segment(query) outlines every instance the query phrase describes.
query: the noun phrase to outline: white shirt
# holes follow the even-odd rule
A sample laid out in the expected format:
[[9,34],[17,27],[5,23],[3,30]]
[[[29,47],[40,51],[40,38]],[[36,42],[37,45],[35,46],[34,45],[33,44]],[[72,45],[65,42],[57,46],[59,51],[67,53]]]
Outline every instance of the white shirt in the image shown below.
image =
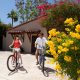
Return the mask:
[[35,42],[37,45],[37,49],[41,49],[41,47],[45,47],[45,45],[47,41],[47,40],[44,36],[42,39],[39,37],[38,37]]

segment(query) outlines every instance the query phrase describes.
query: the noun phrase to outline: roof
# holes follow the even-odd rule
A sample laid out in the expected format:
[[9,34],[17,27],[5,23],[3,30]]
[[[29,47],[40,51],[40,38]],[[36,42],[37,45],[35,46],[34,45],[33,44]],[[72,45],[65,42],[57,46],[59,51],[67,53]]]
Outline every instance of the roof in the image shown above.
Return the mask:
[[29,30],[24,32],[28,33],[36,33],[41,31],[39,30]]
[[33,21],[38,19],[36,18],[33,19],[28,21],[16,26],[11,28],[7,30],[6,31],[6,32],[10,30],[14,29],[23,25]]
[[14,34],[25,33],[23,32],[28,33],[40,33],[42,31],[38,30],[30,30],[26,31],[10,31],[9,34]]
[[10,31],[9,34],[15,34],[18,33],[16,34],[20,33],[24,33],[26,31]]

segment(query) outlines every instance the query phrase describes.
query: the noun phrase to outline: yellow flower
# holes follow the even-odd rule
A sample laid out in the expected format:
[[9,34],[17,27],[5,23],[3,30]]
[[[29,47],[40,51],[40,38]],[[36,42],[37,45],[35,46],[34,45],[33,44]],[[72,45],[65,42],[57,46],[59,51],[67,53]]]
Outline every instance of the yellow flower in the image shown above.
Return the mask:
[[52,55],[55,57],[56,60],[58,58],[58,54],[56,54]]
[[80,78],[77,78],[77,80],[80,80]]
[[49,45],[50,46],[55,44],[51,41],[48,41],[45,43]]
[[65,48],[63,48],[62,51],[65,52],[69,51],[69,49]]
[[49,31],[50,36],[56,36],[56,29],[53,29]]
[[74,42],[75,41],[70,41],[70,44],[73,44]]
[[71,62],[71,57],[67,56],[64,56],[64,60],[65,60],[69,62]]
[[75,46],[75,50],[78,50],[79,48]]
[[65,43],[62,43],[62,46],[67,46],[65,47],[69,46]]
[[80,70],[78,68],[77,73],[80,73]]
[[68,80],[70,80],[69,77]]
[[74,49],[74,47],[71,47],[71,49]]
[[73,22],[73,19],[71,18],[67,18],[65,22],[63,23],[68,23]]
[[50,63],[53,64],[55,63],[51,61]]
[[76,38],[79,39],[80,39],[80,37],[79,33],[76,33]]
[[58,38],[57,37],[57,41],[60,42],[62,40]]
[[70,32],[70,35],[74,38],[76,38],[76,33]]
[[74,25],[74,22],[71,22],[67,25],[72,26]]
[[60,62],[56,61],[57,64]]
[[57,38],[56,37],[52,37],[51,40],[56,40]]
[[52,61],[54,62],[54,59],[52,57],[51,60]]
[[51,51],[52,56],[53,55],[56,55],[56,51]]
[[64,34],[62,34],[63,37],[67,37],[66,36],[65,32]]
[[58,53],[61,54],[61,52],[62,51],[58,50]]
[[64,75],[61,75],[61,78],[64,78]]
[[57,30],[56,34],[60,34],[59,30],[58,32]]
[[49,61],[47,61],[45,62],[49,64]]
[[78,32],[80,32],[80,24],[77,25],[75,30]]
[[62,49],[63,47],[62,46],[58,46],[58,49]]
[[69,28],[65,28],[66,31],[70,31],[70,29]]
[[59,72],[55,74],[58,76],[59,74]]
[[55,70],[56,68],[59,72],[61,68],[59,64],[58,63],[55,67]]
[[50,51],[51,50],[47,50],[46,53],[49,53]]

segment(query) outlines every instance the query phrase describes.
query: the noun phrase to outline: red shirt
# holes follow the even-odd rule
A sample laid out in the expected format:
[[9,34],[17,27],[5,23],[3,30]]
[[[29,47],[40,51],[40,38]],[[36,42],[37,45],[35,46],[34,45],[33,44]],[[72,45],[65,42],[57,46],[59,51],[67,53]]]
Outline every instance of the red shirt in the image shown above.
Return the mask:
[[20,45],[19,39],[18,42],[15,42],[15,39],[14,41],[14,48],[20,48],[19,44]]

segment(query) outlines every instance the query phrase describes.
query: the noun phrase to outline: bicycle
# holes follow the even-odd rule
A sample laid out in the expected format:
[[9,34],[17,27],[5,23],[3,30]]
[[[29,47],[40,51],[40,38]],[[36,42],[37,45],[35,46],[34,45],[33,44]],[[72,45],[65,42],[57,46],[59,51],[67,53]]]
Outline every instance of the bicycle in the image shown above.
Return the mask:
[[41,47],[41,52],[39,52],[39,64],[42,68],[42,71],[44,75],[44,64],[45,60],[44,53],[44,47]]
[[7,60],[7,68],[11,71],[15,71],[17,69],[18,65],[20,65],[19,61],[19,57],[17,53],[17,49],[19,48],[11,48],[9,49],[15,50],[14,55],[10,55]]

